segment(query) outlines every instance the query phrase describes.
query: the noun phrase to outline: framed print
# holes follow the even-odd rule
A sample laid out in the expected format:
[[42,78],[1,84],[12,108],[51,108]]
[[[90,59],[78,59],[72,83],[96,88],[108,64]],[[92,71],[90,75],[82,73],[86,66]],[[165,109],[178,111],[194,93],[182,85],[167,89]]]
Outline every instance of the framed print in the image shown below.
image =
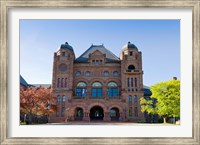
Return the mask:
[[[18,0],[14,1],[1,1],[1,49],[0,54],[1,66],[1,83],[0,87],[1,99],[1,144],[129,144],[200,144],[199,109],[200,102],[199,97],[199,73],[200,43],[199,33],[200,1],[196,0],[186,1],[182,0],[170,1],[100,1],[29,1]],[[161,118],[154,116],[143,115],[142,106],[138,105],[144,95],[147,101],[152,94],[148,86],[173,77],[172,81],[180,80],[179,89],[179,109],[174,105],[168,113],[174,117],[168,119],[172,124],[159,124],[160,119],[165,122],[165,117]],[[48,100],[48,95],[41,99],[30,99],[31,91],[45,94],[45,90],[52,90],[53,97]],[[26,99],[33,104],[37,104],[35,108],[22,102]],[[27,83],[23,76],[28,76],[31,84]],[[30,87],[28,99],[26,95],[26,87]],[[166,93],[166,87],[161,87],[162,93]],[[151,110],[155,107],[151,103]],[[178,118],[173,114],[179,114]]]

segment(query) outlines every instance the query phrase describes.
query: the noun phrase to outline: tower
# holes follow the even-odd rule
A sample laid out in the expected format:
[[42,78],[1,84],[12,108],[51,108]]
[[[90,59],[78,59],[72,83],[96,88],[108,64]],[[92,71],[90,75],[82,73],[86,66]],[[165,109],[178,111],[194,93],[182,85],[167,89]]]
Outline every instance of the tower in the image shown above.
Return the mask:
[[142,112],[141,111],[140,102],[140,98],[144,96],[143,87],[143,80],[142,61],[142,54],[135,45],[129,42],[122,48],[122,50],[120,55],[121,63],[121,81],[122,79],[121,86],[122,94],[121,94],[124,101],[126,101],[126,111],[125,109],[126,115],[126,120],[138,121],[142,121],[144,120],[144,116]]
[[68,100],[72,100],[71,99],[73,95],[73,70],[75,55],[72,46],[70,46],[66,41],[66,43],[61,45],[59,49],[54,53],[53,68],[52,85],[53,91],[53,95],[57,97],[57,102],[54,102],[58,104],[58,109],[56,115],[56,117],[60,118],[60,120],[63,120],[65,112],[65,108],[66,110]]

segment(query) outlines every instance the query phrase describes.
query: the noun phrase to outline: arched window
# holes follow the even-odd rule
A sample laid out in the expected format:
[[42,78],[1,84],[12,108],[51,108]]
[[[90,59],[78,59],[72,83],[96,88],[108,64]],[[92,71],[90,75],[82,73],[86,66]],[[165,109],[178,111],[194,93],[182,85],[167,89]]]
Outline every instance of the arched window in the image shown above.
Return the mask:
[[127,87],[130,87],[129,77],[128,79],[127,77]]
[[57,81],[57,88],[61,87],[60,86],[60,78],[58,78]]
[[135,78],[135,87],[137,87],[137,78]]
[[58,94],[57,99],[57,106],[58,108],[56,112],[56,116],[57,118],[60,114],[59,115],[60,109],[60,104],[61,98]]
[[62,73],[63,72],[67,71],[67,65],[62,63],[62,64],[59,65],[59,69]]
[[57,98],[57,104],[60,104],[61,98],[59,95]]
[[98,82],[94,82],[92,85],[92,97],[101,97],[102,95],[102,84]]
[[66,101],[66,96],[63,96],[62,98],[62,102],[65,103]]
[[130,95],[129,94],[128,99],[129,105],[133,104],[132,103],[132,96]]
[[65,78],[65,89],[67,86],[67,78]]
[[128,97],[129,110],[129,116],[132,116],[133,112],[132,105],[132,96],[130,94]]
[[119,109],[115,107],[110,110],[110,114],[111,120],[119,120],[120,115],[119,110]]
[[84,82],[79,82],[76,87],[76,96],[86,96],[87,94],[86,95],[87,92],[87,88],[86,90],[87,84]]
[[78,70],[75,75],[78,76],[82,75],[81,74],[80,70],[79,72]]
[[107,95],[111,97],[112,96],[119,96],[118,89],[118,87],[116,83],[114,82],[109,82],[108,85]]
[[64,87],[64,78],[62,78],[61,81],[61,88]]
[[85,74],[85,76],[90,76],[91,74],[91,72],[90,71],[86,71]]
[[133,78],[131,78],[131,87],[133,87]]
[[116,71],[114,71],[113,74],[114,77],[118,77],[119,75],[120,74]]
[[135,94],[134,99],[134,103],[137,103],[137,96]]
[[104,71],[104,76],[109,76],[109,72],[108,71]]
[[135,70],[135,66],[133,65],[129,65],[128,68],[129,73],[130,72]]

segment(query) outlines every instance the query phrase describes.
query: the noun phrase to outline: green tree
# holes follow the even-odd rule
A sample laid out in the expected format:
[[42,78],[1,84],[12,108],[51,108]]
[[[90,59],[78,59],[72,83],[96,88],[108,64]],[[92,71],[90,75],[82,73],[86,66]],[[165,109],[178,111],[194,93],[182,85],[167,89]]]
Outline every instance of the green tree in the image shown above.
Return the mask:
[[[165,124],[166,122],[166,118],[169,117],[180,117],[180,81],[178,80],[168,80],[170,81],[160,82],[150,87],[150,89],[152,93],[152,95],[149,100],[147,100],[143,98],[141,98],[140,102],[142,106],[141,107],[141,111],[144,112],[146,111],[149,114],[158,114],[158,115],[163,117],[164,121]],[[153,97],[156,101],[156,103],[152,101]]]

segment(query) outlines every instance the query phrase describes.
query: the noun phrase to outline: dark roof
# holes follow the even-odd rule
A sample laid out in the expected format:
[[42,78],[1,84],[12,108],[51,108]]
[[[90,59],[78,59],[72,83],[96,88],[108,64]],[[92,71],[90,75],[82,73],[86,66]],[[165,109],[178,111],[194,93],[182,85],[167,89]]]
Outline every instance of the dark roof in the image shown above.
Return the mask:
[[68,44],[68,42],[65,42],[65,44],[62,44],[60,47],[60,49],[68,49],[72,51],[73,51],[73,47]]
[[122,51],[123,51],[128,48],[138,49],[137,50],[139,49],[135,46],[135,45],[130,42],[128,42],[125,46],[124,44]]
[[87,62],[89,57],[89,54],[93,53],[94,51],[99,50],[101,53],[106,54],[106,61],[109,62],[119,62],[120,60],[119,58],[110,51],[103,46],[105,45],[94,45],[92,44],[84,53],[75,60],[75,62]]
[[143,86],[144,96],[151,96],[152,94],[152,92],[151,92],[149,87],[147,86]]
[[20,74],[20,85],[25,86],[23,87],[28,87],[29,85],[28,84],[22,76]]
[[45,88],[47,88],[51,87],[51,84],[31,84],[32,86],[37,88],[41,86]]

